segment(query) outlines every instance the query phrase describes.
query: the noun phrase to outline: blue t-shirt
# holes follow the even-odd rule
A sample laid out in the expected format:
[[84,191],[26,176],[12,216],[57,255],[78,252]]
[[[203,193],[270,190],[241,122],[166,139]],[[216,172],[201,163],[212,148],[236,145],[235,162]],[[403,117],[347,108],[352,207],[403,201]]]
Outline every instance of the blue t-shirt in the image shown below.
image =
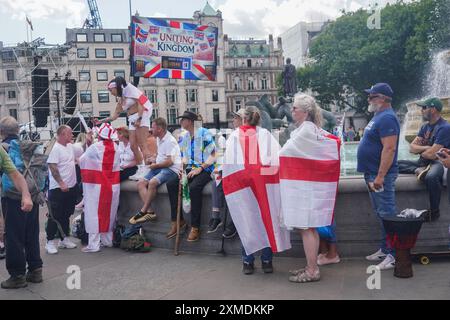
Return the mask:
[[[357,153],[357,172],[372,174],[376,175],[378,172],[381,160],[381,155],[383,147],[381,140],[381,138],[395,135],[399,136],[400,132],[400,124],[393,109],[389,107],[389,109],[376,113],[365,129],[363,137],[359,145]],[[397,157],[398,155],[398,139],[397,141],[397,146],[394,159],[392,165],[387,173],[398,173]]]
[[444,118],[440,118],[436,123],[432,125],[428,123],[424,124],[419,131],[418,136],[424,139],[424,145],[432,146],[433,144],[437,144],[441,145],[445,148],[450,148],[450,125]]

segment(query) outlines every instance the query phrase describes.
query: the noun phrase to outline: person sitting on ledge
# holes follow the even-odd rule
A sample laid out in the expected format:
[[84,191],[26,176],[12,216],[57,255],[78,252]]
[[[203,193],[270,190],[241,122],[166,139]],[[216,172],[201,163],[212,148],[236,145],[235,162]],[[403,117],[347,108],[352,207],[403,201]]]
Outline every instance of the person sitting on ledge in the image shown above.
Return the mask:
[[438,161],[436,154],[441,148],[450,148],[450,124],[440,116],[443,106],[439,98],[431,98],[417,103],[422,109],[423,120],[427,121],[421,128],[417,136],[412,142],[410,146],[410,153],[419,154],[420,158],[416,161],[402,160],[398,161],[399,173],[416,174],[419,181],[425,181],[429,195],[430,208],[425,216],[426,221],[433,221],[438,219],[440,215],[439,210],[442,185],[442,179],[444,172],[443,164]]
[[131,148],[131,144],[129,141],[129,130],[125,127],[120,127],[116,129],[119,141],[118,150],[120,158],[120,181],[122,182],[126,180],[131,176],[132,176],[136,173],[138,169],[136,160],[133,152]]
[[178,180],[177,178],[180,172],[181,168],[180,150],[177,142],[170,132],[167,131],[167,123],[165,119],[161,118],[157,118],[152,122],[153,135],[157,141],[157,156],[150,166],[150,171],[143,180],[138,181],[138,188],[139,194],[144,204],[140,211],[128,221],[132,224],[155,220],[156,216],[155,212],[151,210],[151,204],[155,197],[159,186],[171,180]]
[[[188,132],[181,135],[179,143],[183,162],[187,164],[186,171],[188,180],[191,203],[191,223],[192,227],[188,239],[189,242],[197,241],[200,236],[200,228],[202,204],[202,192],[204,188],[211,180],[211,174],[214,169],[216,147],[212,136],[207,129],[203,128],[198,120],[197,114],[189,111],[185,111],[182,116],[177,118],[181,118],[180,126]],[[178,200],[178,189],[179,179],[168,181],[167,186],[171,204],[172,224],[172,228],[166,236],[169,239],[176,235],[176,211]],[[185,225],[182,219],[181,226]]]

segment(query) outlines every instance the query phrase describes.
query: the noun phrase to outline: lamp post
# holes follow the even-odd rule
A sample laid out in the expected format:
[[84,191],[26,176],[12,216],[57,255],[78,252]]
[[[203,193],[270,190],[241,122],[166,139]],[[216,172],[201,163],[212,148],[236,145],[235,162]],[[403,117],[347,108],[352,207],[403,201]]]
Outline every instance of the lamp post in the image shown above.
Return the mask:
[[59,77],[58,73],[55,73],[55,77],[51,80],[50,81],[51,87],[56,97],[58,114],[58,124],[60,127],[61,123],[61,115],[59,99],[59,95],[62,88],[63,80]]

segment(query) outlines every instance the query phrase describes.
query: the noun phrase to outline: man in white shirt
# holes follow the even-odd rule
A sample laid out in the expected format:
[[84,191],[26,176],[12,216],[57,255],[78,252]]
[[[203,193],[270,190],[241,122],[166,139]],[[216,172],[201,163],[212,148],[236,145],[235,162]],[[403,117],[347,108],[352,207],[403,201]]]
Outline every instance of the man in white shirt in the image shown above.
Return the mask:
[[54,240],[58,231],[60,239],[58,247],[72,249],[77,247],[68,237],[70,233],[69,224],[69,217],[73,214],[76,202],[77,192],[76,186],[77,182],[75,164],[75,159],[73,147],[71,143],[73,136],[71,127],[62,124],[57,131],[57,139],[50,153],[47,161],[49,169],[49,189],[48,196],[50,208],[49,213],[50,214],[46,229],[47,235],[47,239],[46,250],[48,254],[54,254],[58,253],[57,246]]
[[161,118],[156,118],[152,124],[153,134],[157,139],[157,148],[158,146],[157,156],[150,166],[151,171],[145,176],[145,180],[139,181],[138,188],[140,196],[144,204],[141,210],[128,221],[133,224],[154,220],[156,219],[156,215],[152,209],[151,211],[151,204],[156,195],[158,186],[167,182],[173,179],[177,179],[181,169],[181,164],[180,149],[176,140],[171,133],[167,131],[167,123],[165,119]]

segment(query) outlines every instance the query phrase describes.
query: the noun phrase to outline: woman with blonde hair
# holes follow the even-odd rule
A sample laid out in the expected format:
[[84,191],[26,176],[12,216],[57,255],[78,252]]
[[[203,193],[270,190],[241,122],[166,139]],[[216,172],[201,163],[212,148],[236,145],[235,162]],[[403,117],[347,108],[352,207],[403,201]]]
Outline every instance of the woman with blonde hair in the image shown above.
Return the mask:
[[280,151],[280,184],[282,215],[285,226],[290,229],[296,229],[300,231],[307,261],[307,267],[291,271],[290,281],[303,283],[320,280],[320,273],[318,265],[318,255],[320,239],[316,228],[330,226],[334,218],[334,209],[340,172],[339,139],[322,129],[322,113],[314,98],[305,94],[296,94],[293,101],[292,116],[298,128],[291,133],[291,137]]

